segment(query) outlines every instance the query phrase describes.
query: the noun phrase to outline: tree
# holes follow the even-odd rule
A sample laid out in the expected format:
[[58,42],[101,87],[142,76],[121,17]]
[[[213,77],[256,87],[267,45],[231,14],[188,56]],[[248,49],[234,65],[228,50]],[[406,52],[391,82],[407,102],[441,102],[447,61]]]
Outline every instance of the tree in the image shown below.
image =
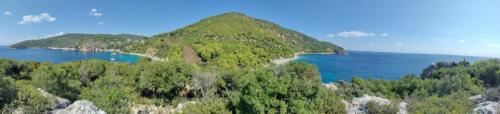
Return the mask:
[[0,77],[0,109],[1,109],[5,106],[9,104],[16,98],[18,90],[15,85],[14,82],[14,80],[10,78],[6,78]]

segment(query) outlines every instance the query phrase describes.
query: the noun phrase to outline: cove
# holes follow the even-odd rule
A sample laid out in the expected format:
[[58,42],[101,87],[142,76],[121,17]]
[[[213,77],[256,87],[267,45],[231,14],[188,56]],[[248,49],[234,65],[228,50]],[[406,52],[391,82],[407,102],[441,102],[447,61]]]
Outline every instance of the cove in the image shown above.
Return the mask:
[[27,61],[47,62],[58,63],[65,62],[82,60],[87,59],[97,59],[109,61],[122,62],[131,63],[135,63],[139,60],[139,56],[127,54],[108,52],[103,52],[89,53],[77,51],[65,50],[58,50],[42,48],[26,48],[20,49],[14,48],[10,48],[6,46],[0,46],[0,58],[6,58]]

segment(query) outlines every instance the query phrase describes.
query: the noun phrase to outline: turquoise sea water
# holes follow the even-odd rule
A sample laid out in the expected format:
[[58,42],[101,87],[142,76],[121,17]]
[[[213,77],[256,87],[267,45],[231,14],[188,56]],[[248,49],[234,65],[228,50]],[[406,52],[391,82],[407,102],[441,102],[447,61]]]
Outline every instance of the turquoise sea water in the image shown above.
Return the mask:
[[[394,80],[399,79],[405,75],[410,74],[420,74],[422,70],[429,65],[438,61],[459,61],[465,59],[472,62],[479,60],[486,59],[488,58],[463,56],[445,55],[419,54],[386,53],[379,52],[348,51],[349,55],[318,55],[312,54],[299,56],[298,61],[305,61],[317,65],[320,71],[322,77],[322,81],[325,83],[341,80],[351,80],[354,75],[365,79],[370,78],[385,79]],[[57,63],[87,59],[98,59],[110,61],[133,63],[137,62],[140,57],[133,55],[107,52],[91,53],[85,53],[77,51],[69,51],[45,49],[16,49],[0,46],[0,58],[9,58],[19,60]]]
[[130,63],[134,63],[138,61],[140,57],[135,55],[124,54],[108,52],[88,53],[86,53],[78,51],[70,51],[56,50],[40,48],[38,49],[33,49],[29,48],[23,49],[17,49],[11,48],[4,46],[0,46],[0,58],[7,58],[19,60],[30,61],[47,62],[58,63],[70,61],[74,61],[86,59],[98,59],[110,61],[125,62]]
[[339,80],[343,80],[350,81],[354,75],[365,79],[372,78],[381,79],[396,80],[408,74],[414,74],[418,75],[429,65],[438,61],[457,61],[466,60],[472,62],[488,58],[464,56],[446,55],[422,54],[411,54],[395,53],[373,52],[349,51],[347,55],[324,55],[312,54],[299,56],[298,61],[305,61],[317,65],[320,71],[321,76],[323,83],[333,82]]

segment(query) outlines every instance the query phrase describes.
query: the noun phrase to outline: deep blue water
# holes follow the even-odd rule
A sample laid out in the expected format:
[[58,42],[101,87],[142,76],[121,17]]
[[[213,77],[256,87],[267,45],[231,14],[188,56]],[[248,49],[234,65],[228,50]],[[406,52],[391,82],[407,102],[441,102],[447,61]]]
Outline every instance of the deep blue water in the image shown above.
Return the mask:
[[30,61],[47,62],[58,63],[70,61],[74,61],[86,59],[98,59],[110,61],[124,62],[129,63],[134,63],[138,61],[140,57],[138,56],[133,55],[116,53],[114,55],[112,52],[108,52],[88,53],[77,51],[70,51],[56,50],[40,48],[38,49],[33,49],[29,48],[25,49],[15,49],[4,46],[0,46],[0,58],[7,58],[19,60]]
[[317,65],[320,71],[321,77],[324,83],[332,82],[340,80],[344,80],[349,81],[355,76],[367,79],[369,78],[380,79],[396,80],[408,74],[414,74],[418,75],[430,64],[440,61],[457,61],[466,60],[472,62],[479,60],[487,59],[488,58],[464,56],[446,55],[422,54],[410,54],[396,53],[374,52],[350,51],[348,55],[328,55],[308,54],[299,56],[299,61],[305,61]]
[[[381,52],[373,52],[349,51],[347,55],[328,55],[308,54],[299,56],[298,61],[305,61],[317,65],[320,71],[322,80],[324,83],[340,80],[351,80],[353,76],[361,77],[366,79],[371,78],[396,80],[408,74],[415,74],[419,75],[423,69],[429,65],[438,61],[454,61],[467,60],[473,62],[479,60],[487,59],[488,58],[466,56],[444,55],[420,54],[387,53]],[[69,51],[46,49],[41,48],[39,49],[16,49],[0,46],[0,58],[9,58],[19,60],[44,62],[61,63],[61,62],[76,61],[86,59],[98,59],[110,61],[133,63],[138,61],[140,57],[133,55],[107,52],[91,53],[87,53],[76,51]]]

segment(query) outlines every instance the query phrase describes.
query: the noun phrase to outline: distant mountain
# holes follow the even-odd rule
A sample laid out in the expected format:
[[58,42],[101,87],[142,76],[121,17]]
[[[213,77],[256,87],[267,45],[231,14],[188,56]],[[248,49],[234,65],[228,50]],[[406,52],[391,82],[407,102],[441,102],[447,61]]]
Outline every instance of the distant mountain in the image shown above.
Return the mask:
[[16,48],[50,48],[48,47],[57,48],[89,48],[112,49],[123,49],[133,44],[140,43],[144,41],[146,37],[137,35],[125,34],[119,34],[115,35],[107,34],[81,34],[73,33],[71,34],[67,34],[59,36],[52,37],[44,39],[35,40],[31,40],[23,41],[10,46]]
[[267,21],[253,18],[240,13],[230,12],[204,19],[196,23],[174,31],[157,35],[152,38],[145,43],[139,44],[127,51],[137,53],[143,53],[154,56],[163,57],[167,59],[173,59],[181,57],[185,60],[192,61],[197,60],[190,55],[197,55],[202,63],[215,64],[226,67],[238,67],[257,66],[260,64],[267,63],[274,59],[282,57],[291,57],[298,53],[329,53],[344,54],[343,48],[331,43],[317,40],[309,36],[280,26]]

